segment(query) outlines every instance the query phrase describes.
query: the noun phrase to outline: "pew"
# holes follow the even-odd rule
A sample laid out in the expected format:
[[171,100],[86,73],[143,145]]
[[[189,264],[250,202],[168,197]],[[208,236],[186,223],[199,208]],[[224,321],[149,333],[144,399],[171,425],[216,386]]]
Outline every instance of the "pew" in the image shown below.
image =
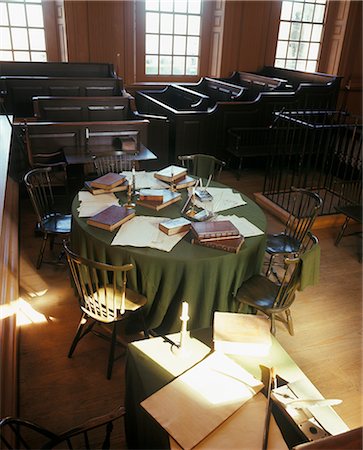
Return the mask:
[[135,118],[131,106],[132,97],[124,96],[94,97],[53,97],[39,96],[33,98],[33,106],[35,118],[40,121],[46,121],[51,122],[60,121],[64,122],[97,121],[121,121]]
[[179,85],[170,85],[161,90],[151,90],[143,91],[149,98],[153,99],[153,103],[156,105],[160,105],[162,109],[166,105],[174,110],[181,111],[190,111],[188,110],[196,111],[207,110],[209,105],[209,98],[208,96]]
[[210,107],[214,106],[216,102],[221,101],[240,101],[246,89],[242,87],[235,84],[231,84],[221,80],[218,80],[207,77],[203,77],[198,83],[188,83],[181,85],[181,86],[189,89],[203,94],[209,97],[210,99],[209,105]]

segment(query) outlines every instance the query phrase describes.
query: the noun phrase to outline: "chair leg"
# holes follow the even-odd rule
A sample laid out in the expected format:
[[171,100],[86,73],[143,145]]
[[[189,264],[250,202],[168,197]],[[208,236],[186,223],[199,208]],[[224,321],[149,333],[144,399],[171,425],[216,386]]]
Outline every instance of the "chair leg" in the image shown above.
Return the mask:
[[111,343],[109,355],[108,365],[107,372],[107,379],[111,379],[112,371],[113,367],[115,350],[117,337],[117,326],[118,322],[114,322],[113,325]]
[[44,233],[41,248],[38,257],[36,267],[38,270],[41,266],[45,249],[48,237],[48,234],[46,233]]
[[347,217],[346,218],[337,237],[335,241],[335,246],[338,246],[340,241],[342,238],[344,234],[345,230],[347,227],[348,223],[350,219],[351,218]]
[[92,322],[84,331],[87,321],[87,317],[85,313],[82,313],[82,315],[80,321],[78,325],[76,334],[72,342],[70,349],[68,353],[68,358],[71,358],[78,343],[88,332],[90,332],[93,327],[95,323],[96,322]]
[[274,337],[276,333],[276,331],[275,315],[271,314],[270,318],[271,322],[271,332]]
[[273,253],[270,257],[270,258],[268,266],[266,273],[266,277],[269,277],[272,271],[272,269],[273,261],[275,256]]
[[285,312],[287,320],[287,322],[288,330],[291,336],[295,335],[294,334],[294,330],[292,318],[291,313],[289,309],[288,308]]

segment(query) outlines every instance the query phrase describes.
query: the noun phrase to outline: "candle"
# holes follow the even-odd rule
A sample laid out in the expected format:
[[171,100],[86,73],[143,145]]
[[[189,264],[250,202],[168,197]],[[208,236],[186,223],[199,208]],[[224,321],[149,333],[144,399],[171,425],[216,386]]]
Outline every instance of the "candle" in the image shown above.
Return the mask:
[[87,128],[85,128],[85,136],[88,141],[89,138],[89,129]]
[[187,338],[187,322],[189,318],[188,313],[188,303],[183,301],[182,306],[182,312],[180,317],[181,321],[180,343],[180,349],[184,349],[186,340]]
[[189,319],[188,312],[188,304],[187,302],[183,302],[182,305],[181,321],[182,320],[187,320]]

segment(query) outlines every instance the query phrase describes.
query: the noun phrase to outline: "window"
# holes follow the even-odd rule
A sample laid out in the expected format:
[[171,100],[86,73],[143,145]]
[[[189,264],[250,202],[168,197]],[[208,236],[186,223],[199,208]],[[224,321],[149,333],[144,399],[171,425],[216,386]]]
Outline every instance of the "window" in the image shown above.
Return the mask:
[[201,59],[201,48],[203,36],[203,22],[207,16],[207,5],[201,0],[146,0],[138,4],[143,6],[139,11],[144,19],[140,21],[144,28],[138,28],[141,32],[137,38],[145,40],[139,43],[143,60],[139,59],[139,72],[144,80],[173,79],[188,77],[199,77],[202,70],[203,63]]
[[301,0],[297,1],[293,0],[287,1],[283,0],[282,5],[278,38],[275,60],[275,66],[284,68],[301,70],[311,72],[316,71],[319,55],[324,24],[325,12],[327,0]]
[[0,0],[0,60],[7,61],[47,61],[44,26],[43,14],[41,0]]

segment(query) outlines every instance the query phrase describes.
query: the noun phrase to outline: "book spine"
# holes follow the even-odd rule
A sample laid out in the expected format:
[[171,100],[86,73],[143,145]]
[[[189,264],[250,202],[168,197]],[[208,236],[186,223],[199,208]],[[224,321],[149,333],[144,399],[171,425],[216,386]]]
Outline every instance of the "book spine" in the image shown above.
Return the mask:
[[237,238],[239,237],[239,233],[234,231],[229,231],[231,232],[219,232],[201,233],[197,234],[195,231],[194,233],[197,239],[201,241],[206,240],[212,240],[221,239],[219,240],[226,239],[232,239]]
[[202,242],[197,239],[192,239],[192,244],[194,244],[206,247],[224,251],[232,253],[238,253],[239,249],[239,247],[231,247],[226,245],[211,241],[209,242]]

